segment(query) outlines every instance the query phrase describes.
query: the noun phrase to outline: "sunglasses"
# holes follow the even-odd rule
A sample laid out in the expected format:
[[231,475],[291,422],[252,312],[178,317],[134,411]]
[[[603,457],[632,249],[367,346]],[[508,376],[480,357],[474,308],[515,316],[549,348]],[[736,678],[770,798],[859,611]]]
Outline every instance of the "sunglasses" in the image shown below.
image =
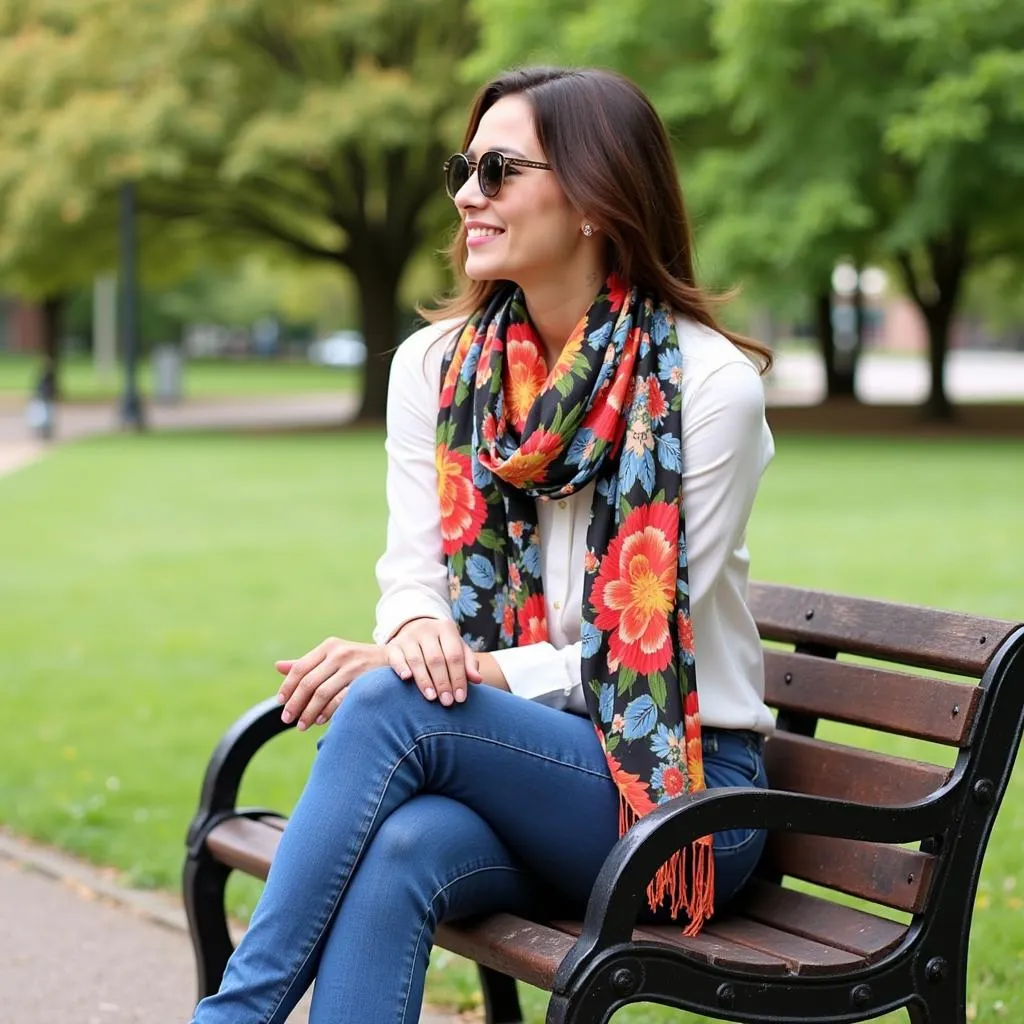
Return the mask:
[[504,182],[507,169],[511,167],[525,167],[548,170],[552,169],[550,164],[510,157],[498,151],[490,150],[483,153],[478,161],[471,160],[466,154],[460,153],[453,154],[444,164],[445,185],[448,196],[454,200],[457,194],[467,182],[475,167],[480,191],[486,197],[492,199],[498,195]]

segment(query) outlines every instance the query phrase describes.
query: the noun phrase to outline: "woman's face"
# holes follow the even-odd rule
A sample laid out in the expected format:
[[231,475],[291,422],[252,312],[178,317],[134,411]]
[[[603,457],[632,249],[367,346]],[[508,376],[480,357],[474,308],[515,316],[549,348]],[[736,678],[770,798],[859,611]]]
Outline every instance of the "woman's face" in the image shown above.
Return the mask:
[[[562,277],[573,263],[584,258],[583,215],[571,205],[552,170],[508,166],[500,193],[491,200],[481,193],[475,170],[454,200],[467,232],[466,276],[474,280],[511,280],[527,291],[535,284],[551,285]],[[532,107],[522,95],[511,95],[498,100],[484,115],[466,153],[473,161],[489,149],[533,161],[548,162],[537,138]]]

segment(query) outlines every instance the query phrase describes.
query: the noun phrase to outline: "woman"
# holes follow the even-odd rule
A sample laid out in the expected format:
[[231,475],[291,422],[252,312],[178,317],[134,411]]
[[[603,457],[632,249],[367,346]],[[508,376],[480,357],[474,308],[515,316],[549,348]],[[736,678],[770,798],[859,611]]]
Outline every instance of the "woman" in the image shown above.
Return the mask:
[[[330,638],[298,660],[281,662],[283,717],[302,728],[332,720],[244,941],[230,961],[220,992],[198,1006],[196,1023],[281,1022],[315,977],[312,1022],[416,1022],[433,931],[440,920],[499,910],[528,915],[557,902],[581,910],[602,862],[622,831],[657,804],[704,786],[764,786],[760,743],[773,724],[764,702],[759,639],[744,601],[748,564],[744,534],[759,478],[772,453],[759,374],[748,355],[767,363],[763,349],[718,329],[694,280],[687,224],[665,130],[643,95],[627,80],[602,71],[535,69],[506,74],[481,91],[470,119],[464,150],[445,163],[446,185],[461,221],[452,254],[462,290],[399,348],[393,363],[388,410],[388,546],[377,567],[381,593],[373,645]],[[693,930],[742,886],[760,856],[763,835],[738,829],[679,852],[650,883],[651,913]]]

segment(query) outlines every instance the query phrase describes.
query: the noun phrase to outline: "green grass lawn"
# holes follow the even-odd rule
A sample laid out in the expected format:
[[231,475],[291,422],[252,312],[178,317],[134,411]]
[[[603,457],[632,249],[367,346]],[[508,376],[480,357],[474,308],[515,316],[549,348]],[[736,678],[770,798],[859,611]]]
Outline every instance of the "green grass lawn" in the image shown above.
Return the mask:
[[[219,736],[238,713],[275,690],[274,659],[301,653],[330,633],[367,638],[376,597],[372,566],[384,540],[382,434],[367,431],[274,438],[207,435],[102,438],[60,449],[46,460],[0,481],[0,693],[5,711],[0,720],[0,820],[20,832],[120,869],[133,884],[177,889],[185,833],[206,761]],[[809,439],[783,436],[754,513],[750,536],[755,577],[1024,620],[1021,508],[1024,504],[1024,447],[1019,443]],[[1016,770],[986,861],[973,932],[970,994],[976,1021],[1024,1020],[1024,770]],[[312,738],[292,732],[263,752],[245,782],[244,800],[287,809],[298,792],[314,750]],[[438,950],[431,971],[428,1001],[467,1006],[477,999],[473,975],[464,962]],[[698,1017],[635,1006],[615,1020],[694,1023]],[[232,909],[244,915],[257,891],[252,883],[232,886]],[[542,1021],[544,996],[530,990],[524,1000],[531,1021]]]
[[[357,371],[313,365],[305,361],[196,359],[185,363],[182,383],[185,398],[203,398],[329,391],[339,388],[350,389],[358,386]],[[61,383],[64,400],[78,402],[110,400],[122,393],[122,370],[107,379],[96,373],[91,360],[83,357],[67,357],[62,364]],[[32,392],[39,372],[39,357],[0,353],[0,401],[25,399]],[[153,371],[147,361],[139,364],[137,380],[140,392],[146,397],[153,392]]]

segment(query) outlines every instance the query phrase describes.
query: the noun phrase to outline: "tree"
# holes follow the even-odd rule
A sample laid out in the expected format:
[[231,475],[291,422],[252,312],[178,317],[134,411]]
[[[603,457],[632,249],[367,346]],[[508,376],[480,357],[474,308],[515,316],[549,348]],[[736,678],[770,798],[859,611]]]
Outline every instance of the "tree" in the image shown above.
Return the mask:
[[[517,0],[515,19],[485,3],[478,4],[484,42],[469,68],[478,73],[498,67],[525,51],[531,61],[610,66],[628,75],[647,92],[672,134],[697,241],[697,254],[703,278],[709,286],[729,288],[742,280],[746,299],[776,306],[781,294],[807,293],[819,325],[830,395],[853,391],[853,368],[844,369],[836,356],[831,323],[831,272],[841,255],[864,248],[861,238],[867,217],[852,201],[848,188],[836,178],[840,169],[821,168],[825,179],[812,190],[797,194],[781,176],[768,181],[761,175],[766,154],[755,146],[759,125],[742,123],[722,76],[722,56],[714,19],[717,3],[662,4],[656,0],[633,0],[625,12],[620,2],[563,0],[555,7],[542,0]],[[794,204],[803,204],[803,210],[794,217]]]
[[[516,20],[481,0],[478,9],[485,43],[480,61],[501,62],[522,46],[532,57],[615,66],[645,87],[674,131],[703,256],[718,279],[745,278],[764,292],[801,285],[814,299],[827,344],[830,274],[838,259],[879,260],[895,268],[927,323],[933,380],[928,409],[937,416],[950,414],[943,378],[950,324],[968,271],[1019,250],[1024,239],[1024,217],[1019,200],[1024,170],[1024,8],[1015,0],[709,0],[686,4],[663,4],[654,0],[601,0],[585,5],[574,0],[516,0]],[[833,387],[852,389],[852,378],[834,378]]]
[[34,53],[2,76],[29,79],[20,96],[22,166],[56,168],[40,185],[29,168],[17,177],[21,214],[5,229],[16,251],[34,234],[61,240],[69,222],[105,221],[104,209],[122,181],[136,181],[141,210],[166,227],[199,225],[204,236],[271,245],[351,273],[357,286],[369,352],[361,416],[383,415],[389,357],[399,337],[398,288],[411,258],[425,241],[437,242],[444,204],[440,168],[465,115],[469,89],[456,80],[455,68],[475,42],[475,29],[462,0],[303,0],[289,6],[272,0],[176,0],[150,0],[143,14],[132,0],[0,0],[0,6],[32,14],[6,44],[8,53]]
[[[751,133],[752,146],[737,159],[745,166],[734,182],[747,185],[753,211],[789,196],[791,215],[776,222],[784,244],[798,244],[804,222],[819,219],[827,235],[841,224],[850,230],[845,251],[857,261],[869,257],[893,264],[927,324],[931,367],[930,414],[944,418],[953,412],[943,383],[950,328],[968,271],[1021,247],[1024,225],[1019,203],[1024,167],[1024,12],[1014,0],[984,0],[966,5],[958,0],[788,0],[768,4],[752,0],[717,0],[713,32],[721,56],[718,82],[740,128]],[[821,194],[833,196],[832,208],[814,212]]]

